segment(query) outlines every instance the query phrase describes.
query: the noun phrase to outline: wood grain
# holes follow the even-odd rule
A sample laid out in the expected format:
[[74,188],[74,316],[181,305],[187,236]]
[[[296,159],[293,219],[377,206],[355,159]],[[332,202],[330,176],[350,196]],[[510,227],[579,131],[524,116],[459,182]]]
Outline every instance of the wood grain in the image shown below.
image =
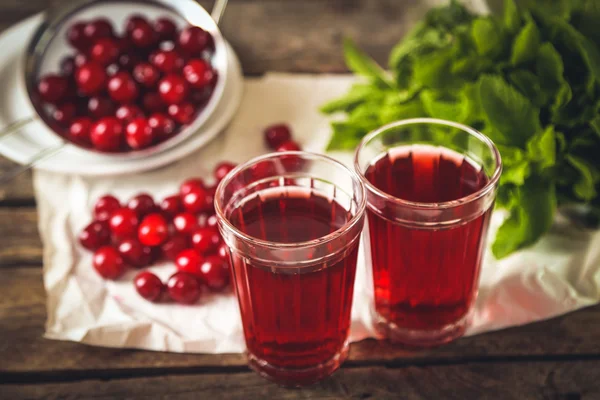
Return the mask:
[[123,398],[132,399],[305,399],[444,399],[542,399],[571,400],[600,398],[600,360],[557,363],[474,363],[450,366],[389,368],[379,367],[343,368],[330,378],[308,388],[293,390],[280,387],[264,380],[254,373],[168,375],[156,377],[135,377],[117,380],[83,380],[74,382],[0,385],[0,399],[78,399],[82,398],[107,399]]
[[37,225],[37,213],[34,207],[0,207],[0,236],[2,243],[0,246],[0,267],[27,264],[32,264],[41,265],[42,257],[42,244],[39,235]]

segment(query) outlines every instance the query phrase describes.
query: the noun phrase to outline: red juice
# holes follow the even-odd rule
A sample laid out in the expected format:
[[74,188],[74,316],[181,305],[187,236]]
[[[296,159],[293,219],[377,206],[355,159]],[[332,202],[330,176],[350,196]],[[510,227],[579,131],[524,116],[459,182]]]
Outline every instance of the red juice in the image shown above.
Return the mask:
[[[418,226],[392,221],[385,208],[378,212],[369,205],[367,209],[376,311],[384,319],[403,329],[427,331],[441,329],[460,320],[467,314],[475,297],[479,270],[485,242],[485,235],[492,208],[488,208],[469,220],[463,220],[446,227],[435,226],[429,227]],[[477,166],[454,151],[439,147],[417,145],[396,147],[374,161],[366,170],[365,176],[370,183],[387,194],[403,200],[422,203],[436,203],[456,200],[479,191],[489,182],[486,173]]]
[[[232,258],[236,290],[239,302],[248,352],[262,362],[281,369],[300,369],[313,367],[333,359],[346,349],[349,330],[352,299],[357,257],[358,239],[326,264],[279,269],[271,268],[272,264],[260,264],[260,256],[244,257],[233,251]],[[261,191],[242,201],[231,213],[228,220],[240,231],[257,239],[284,244],[303,242],[321,238],[341,228],[352,218],[351,214],[334,199],[323,196],[308,188],[292,187],[276,187]]]

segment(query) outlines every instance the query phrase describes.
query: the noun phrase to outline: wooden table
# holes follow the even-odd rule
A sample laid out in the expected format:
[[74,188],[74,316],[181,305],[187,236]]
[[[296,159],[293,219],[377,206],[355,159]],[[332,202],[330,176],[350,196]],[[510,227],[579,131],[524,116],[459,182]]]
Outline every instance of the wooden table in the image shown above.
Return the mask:
[[[366,399],[397,398],[460,399],[483,398],[514,399],[600,399],[600,307],[592,307],[552,320],[464,339],[440,348],[419,353],[409,353],[383,342],[369,340],[351,345],[351,356],[342,369],[331,378],[312,387],[300,390],[288,390],[267,382],[248,370],[242,355],[197,355],[109,349],[42,339],[46,315],[42,273],[42,246],[37,231],[37,219],[30,174],[24,174],[0,191],[0,398],[9,399],[139,398],[204,399],[318,398],[323,399],[346,398]],[[302,72],[346,72],[340,50],[343,35],[351,36],[383,63],[390,48],[406,30],[405,19],[415,17],[415,0],[304,0],[231,0],[223,21],[223,30],[238,52],[247,75],[258,75],[268,70]],[[59,1],[54,0],[1,0],[0,5],[0,28],[4,28]],[[2,160],[0,170],[8,169],[10,162]],[[210,0],[201,2],[210,8]]]

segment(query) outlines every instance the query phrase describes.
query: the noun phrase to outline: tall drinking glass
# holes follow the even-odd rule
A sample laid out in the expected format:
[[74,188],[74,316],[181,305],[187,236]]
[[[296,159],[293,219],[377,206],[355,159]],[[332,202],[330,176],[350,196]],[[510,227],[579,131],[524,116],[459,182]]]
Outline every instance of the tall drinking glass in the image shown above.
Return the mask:
[[220,183],[215,195],[215,204],[219,227],[230,250],[235,287],[241,313],[249,365],[261,375],[284,385],[297,386],[312,383],[333,373],[347,357],[351,307],[359,241],[363,225],[366,200],[364,188],[357,174],[329,157],[305,152],[285,152],[271,154],[254,159],[236,168]]
[[476,130],[460,124],[441,120],[424,118],[405,120],[387,125],[367,135],[356,150],[355,167],[366,187],[368,229],[365,229],[365,254],[372,273],[374,292],[373,313],[377,328],[391,340],[413,346],[428,346],[442,344],[461,336],[465,331],[477,293],[479,272],[485,245],[490,217],[502,168],[499,153],[492,141]]

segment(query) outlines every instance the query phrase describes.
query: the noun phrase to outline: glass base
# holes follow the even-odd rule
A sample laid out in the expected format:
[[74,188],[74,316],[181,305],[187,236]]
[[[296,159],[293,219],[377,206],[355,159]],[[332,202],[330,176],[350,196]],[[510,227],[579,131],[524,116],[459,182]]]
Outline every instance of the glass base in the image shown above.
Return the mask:
[[280,385],[288,387],[300,387],[313,384],[329,376],[335,372],[347,358],[349,350],[349,346],[346,342],[342,349],[333,357],[327,361],[313,367],[300,369],[284,368],[278,367],[271,364],[264,360],[257,357],[251,353],[247,352],[248,363],[250,368],[255,371],[263,377]]
[[462,336],[465,332],[470,323],[472,314],[471,311],[459,320],[442,328],[434,330],[419,330],[403,328],[390,321],[373,311],[374,325],[379,334],[386,337],[390,342],[404,345],[415,348],[433,347],[442,345],[450,342]]

